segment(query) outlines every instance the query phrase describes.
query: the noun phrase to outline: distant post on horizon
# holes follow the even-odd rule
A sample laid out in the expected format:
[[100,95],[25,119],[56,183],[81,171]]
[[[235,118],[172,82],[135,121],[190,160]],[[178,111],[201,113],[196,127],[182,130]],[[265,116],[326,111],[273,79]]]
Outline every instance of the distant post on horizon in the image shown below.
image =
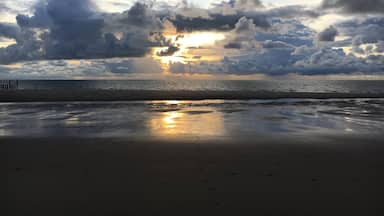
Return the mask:
[[7,90],[14,89],[18,89],[18,80],[0,80],[0,90]]

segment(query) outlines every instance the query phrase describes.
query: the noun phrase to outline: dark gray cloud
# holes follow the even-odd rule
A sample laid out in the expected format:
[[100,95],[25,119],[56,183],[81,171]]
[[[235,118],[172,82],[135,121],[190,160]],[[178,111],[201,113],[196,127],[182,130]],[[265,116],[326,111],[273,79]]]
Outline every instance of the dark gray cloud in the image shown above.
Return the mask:
[[[97,7],[93,4],[91,0],[68,0],[64,1],[58,0],[41,0],[35,5],[33,16],[19,15],[16,17],[19,26],[8,26],[4,24],[0,25],[0,34],[7,37],[18,38],[18,44],[4,49],[0,49],[0,63],[8,63],[16,61],[46,59],[85,59],[119,57],[136,57],[146,55],[152,46],[162,45],[168,43],[163,36],[158,32],[161,28],[161,21],[152,14],[150,9],[146,4],[137,3],[129,10],[121,14],[104,14],[98,11]],[[25,46],[25,44],[32,44],[35,43],[35,46]],[[121,37],[117,38],[115,33],[119,33]],[[15,30],[20,29],[20,34]]]
[[180,48],[176,46],[172,45],[170,45],[167,49],[157,52],[157,55],[160,56],[171,56],[175,53],[180,50]]
[[12,39],[18,39],[20,35],[20,29],[17,25],[6,23],[0,23],[0,37],[4,37]]
[[49,29],[50,31],[43,36],[44,40],[44,46],[46,54],[46,58],[50,59],[65,58],[92,58],[103,57],[105,51],[94,45],[96,44],[103,43],[102,30],[104,20],[98,16],[95,7],[89,0],[84,0],[80,1],[76,0],[67,0],[65,1],[51,0],[47,2],[46,11],[52,23]]
[[177,14],[172,18],[170,20],[175,26],[179,32],[186,31],[216,30],[221,31],[226,31],[234,29],[236,24],[242,17],[246,17],[248,19],[252,19],[256,27],[266,30],[271,27],[271,22],[276,18],[303,18],[307,17],[314,18],[319,16],[320,14],[312,10],[310,10],[300,6],[288,6],[269,9],[249,10],[239,9],[230,2],[224,2],[220,4],[216,4],[216,7],[210,11],[207,11],[207,16],[186,16],[181,13]]
[[[48,10],[48,5],[49,1],[47,0],[40,0],[34,5],[33,10],[33,15],[29,16],[21,14],[17,15],[16,18],[18,25],[22,28],[47,28],[52,25],[53,25],[51,16],[49,15]],[[65,9],[69,9],[67,8],[62,8]]]
[[[206,31],[212,30],[223,31],[227,31],[235,28],[236,24],[240,18],[244,17],[244,15],[240,13],[236,14],[227,15],[219,14],[210,14],[210,17],[187,17],[180,14],[176,15],[174,18],[170,18],[170,20],[175,26],[178,32]],[[270,27],[269,21],[267,19],[264,15],[258,15],[256,14],[252,17],[248,17],[253,20],[254,24],[259,27],[266,29]]]
[[[137,2],[128,10],[120,14],[111,14],[105,21],[108,22],[108,26],[119,27],[126,29],[131,27],[150,28],[153,30],[160,30],[162,27],[162,23],[159,16],[151,7],[146,4]],[[110,23],[111,21],[116,23]],[[120,26],[113,26],[118,25]]]
[[343,10],[344,12],[351,13],[383,13],[384,11],[384,0],[323,0],[322,7],[322,8],[327,9],[329,9],[334,8]]
[[327,28],[318,34],[318,40],[321,41],[335,41],[336,36],[338,35],[338,30],[333,26],[331,26]]
[[[72,0],[65,1],[53,0],[41,1],[36,5],[33,17],[22,15],[17,16],[17,21],[23,35],[16,45],[0,51],[4,58],[0,60],[4,63],[21,60],[30,60],[31,58],[42,59],[75,58],[87,57],[89,53],[93,57],[89,49],[91,45],[97,43],[101,38],[101,29],[103,25],[103,20],[96,17],[96,13],[93,4],[87,0],[82,1]],[[23,55],[14,53],[26,52],[28,54],[41,49],[42,51],[27,58]],[[40,28],[43,32],[39,39],[32,28]],[[30,46],[28,50],[25,44],[32,43],[37,41],[42,41],[36,44],[40,47]]]

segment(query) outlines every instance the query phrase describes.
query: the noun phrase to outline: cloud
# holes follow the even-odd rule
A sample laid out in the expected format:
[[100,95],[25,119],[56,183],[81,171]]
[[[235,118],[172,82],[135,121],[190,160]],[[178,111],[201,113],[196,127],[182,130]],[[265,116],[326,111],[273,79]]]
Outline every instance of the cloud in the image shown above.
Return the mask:
[[233,57],[229,56],[222,61],[225,73],[252,74],[259,73],[263,73],[272,75],[275,74],[286,73],[290,66],[295,63],[296,57],[290,55],[296,49],[291,45],[281,41],[274,41],[268,40],[261,43],[261,48],[255,51],[251,51],[245,55],[241,56],[235,56]]
[[365,53],[364,52],[360,45],[369,44],[375,44],[381,42],[379,41],[384,41],[384,17],[378,16],[371,17],[360,19],[353,19],[349,20],[336,24],[336,28],[337,28],[340,35],[349,38],[347,41],[351,45],[353,49],[352,51],[361,54]]
[[7,14],[16,14],[20,11],[26,10],[22,7],[29,4],[28,0],[27,2],[18,2],[14,0],[2,0],[0,3],[0,13]]
[[340,26],[344,28],[344,35],[353,36],[351,37],[357,38],[361,38],[355,43],[374,43],[380,40],[384,40],[384,17],[371,17],[373,18],[368,18],[362,21],[358,20],[352,20],[349,22],[341,23]]
[[338,31],[335,27],[331,26],[327,28],[323,31],[318,34],[318,40],[321,41],[334,41],[336,36],[338,35]]
[[158,52],[157,53],[158,56],[171,56],[175,53],[180,50],[180,48],[174,45],[170,45],[167,49],[163,50],[162,50]]
[[[17,26],[12,29],[4,24],[0,25],[0,34],[19,38],[17,45],[4,49],[0,49],[0,63],[9,63],[17,61],[49,59],[86,59],[120,57],[136,57],[145,56],[149,51],[152,46],[158,46],[168,43],[161,35],[161,21],[154,15],[149,7],[145,4],[137,3],[129,10],[120,14],[107,14],[101,13],[95,5],[89,0],[68,0],[64,1],[58,0],[41,0],[35,6],[33,16],[17,15],[17,21],[21,31],[20,35],[10,35],[12,30],[17,29]],[[25,44],[31,44],[35,42],[35,46],[26,47]],[[121,37],[117,38],[116,33],[120,33]]]
[[[229,40],[225,48],[236,48],[236,53],[227,52],[221,62],[199,62],[195,64],[188,64],[176,63],[171,66],[172,73],[192,73],[231,74],[244,75],[255,74],[282,75],[290,73],[297,73],[306,75],[333,74],[341,73],[345,74],[358,73],[379,73],[384,71],[384,55],[377,55],[382,49],[383,36],[381,33],[381,18],[377,17],[370,17],[363,19],[354,19],[339,23],[324,30],[323,32],[317,33],[296,19],[287,19],[277,18],[271,21],[271,27],[266,31],[262,31],[258,29],[252,24],[252,20],[245,18],[238,22],[237,27],[229,33]],[[356,38],[363,38],[364,44],[369,43],[376,43],[375,46],[367,46],[367,57],[358,57],[353,54],[346,54],[343,49],[337,47],[338,45],[347,46],[353,46],[354,43],[361,45],[361,42],[355,42],[351,39]],[[351,38],[340,42],[334,40],[337,34]],[[250,48],[242,45],[242,42],[252,41],[254,48]],[[313,42],[318,40],[324,41],[328,41],[331,43],[318,44]]]
[[[154,31],[158,31],[162,29],[163,25],[162,20],[160,20],[160,17],[152,7],[146,4],[137,2],[128,10],[121,13],[104,14],[106,24],[105,27],[110,31],[114,31],[117,29],[123,29],[124,31],[128,31],[133,29],[137,30],[142,29],[149,31],[150,30]],[[138,27],[140,29],[134,29]]]
[[[204,30],[213,31],[239,31],[239,22],[245,19],[252,21],[252,26],[265,31],[271,27],[270,21],[275,17],[306,16],[315,16],[314,12],[310,14],[300,7],[287,7],[271,9],[265,9],[259,0],[242,0],[225,2],[220,5],[216,5],[216,8],[227,6],[236,12],[229,14],[218,12],[212,12],[208,10],[185,5],[173,14],[169,14],[165,11],[156,11],[149,5],[137,2],[128,10],[121,13],[102,13],[91,0],[80,1],[76,0],[40,0],[34,5],[32,16],[20,14],[16,17],[18,26],[8,26],[4,24],[0,24],[0,31],[3,36],[16,38],[17,44],[0,50],[0,63],[6,64],[18,61],[53,59],[89,59],[123,57],[143,57],[155,46],[169,46],[167,52],[161,54],[169,55],[177,51],[175,46],[161,34],[171,22],[178,32],[189,31],[200,31]],[[228,43],[226,47],[238,47],[241,40],[239,35]],[[247,47],[252,47],[252,43],[248,43]],[[253,10],[243,9],[248,8]]]
[[253,24],[251,19],[243,18],[236,24],[236,28],[230,32],[230,36],[228,38],[229,42],[224,46],[227,48],[234,48],[238,49],[245,48],[258,48],[261,43],[265,41],[272,41],[283,42],[287,44],[291,44],[293,46],[313,45],[313,41],[316,34],[313,30],[305,26],[296,20],[284,19],[275,19],[271,21],[271,26],[268,31],[264,31],[258,28]]
[[114,78],[128,78],[132,76],[139,76],[144,78],[147,76],[152,78],[161,75],[162,69],[158,62],[150,58],[126,58],[124,59],[109,59],[87,60],[77,60],[74,62],[71,60],[61,60],[39,61],[31,61],[20,63],[15,67],[0,66],[0,79],[74,79],[72,78],[81,79]]
[[0,12],[4,12],[5,11],[6,12],[10,10],[10,9],[5,2],[0,2]]
[[256,29],[256,25],[254,24],[252,19],[248,19],[245,17],[243,17],[239,19],[239,20],[236,24],[234,29],[230,32],[231,36],[227,38],[228,42],[223,46],[226,48],[233,49],[250,48],[254,48],[257,46],[257,42],[255,39]]
[[13,44],[5,48],[0,48],[0,64],[7,64],[18,61],[24,61],[40,59],[44,52],[41,49],[42,45],[42,41],[38,40],[35,32],[27,29],[21,31],[17,36],[16,44]]
[[364,73],[376,73],[384,71],[384,56],[380,55],[371,55],[366,58],[359,58],[353,55],[347,55],[340,49],[336,49],[329,47],[325,47],[318,49],[307,47],[305,48],[301,47],[299,52],[293,47],[282,42],[274,42],[270,41],[263,44],[263,50],[240,56],[227,56],[222,61],[214,63],[210,62],[200,62],[196,64],[186,64],[178,63],[172,64],[170,68],[172,73],[199,73],[222,74],[251,75],[249,74],[283,75],[291,73],[295,73],[305,75],[343,74]]
[[[318,12],[316,12],[316,10],[309,8],[309,9],[303,6],[297,5],[292,5],[290,6],[285,6],[274,8],[273,8],[266,10],[261,10],[261,14],[268,17],[273,18],[316,18],[322,15],[322,13]],[[246,12],[246,14],[253,13],[251,12]]]
[[256,40],[261,41],[271,40],[274,41],[280,41],[297,46],[301,46],[305,45],[308,46],[312,46],[315,35],[316,37],[316,32],[312,29],[306,26],[296,19],[274,19],[271,23],[271,28],[267,31],[258,31],[256,35]]
[[326,9],[330,9],[334,8],[339,9],[347,13],[383,13],[384,11],[384,0],[323,0],[322,4],[322,8]]
[[[20,14],[16,16],[16,20],[18,24],[21,28],[47,28],[51,25],[53,21],[50,19],[52,19],[48,11],[48,0],[39,0],[33,7],[33,15],[31,16]],[[65,9],[69,9],[67,8],[62,8]]]
[[3,74],[8,73],[9,69],[5,67],[0,65],[0,76]]
[[382,53],[384,53],[384,40],[380,40],[382,41],[378,41],[377,46],[375,50],[375,52]]
[[320,14],[314,11],[301,6],[287,6],[269,9],[266,9],[262,7],[253,7],[239,8],[236,4],[242,4],[246,5],[253,1],[245,1],[245,3],[232,3],[235,2],[242,2],[240,1],[232,1],[228,2],[223,2],[219,4],[215,4],[215,7],[209,10],[206,10],[207,15],[201,16],[198,15],[194,16],[187,16],[182,13],[177,13],[168,19],[176,26],[178,32],[189,31],[198,31],[209,30],[226,31],[234,29],[236,24],[242,17],[246,17],[248,19],[252,19],[256,27],[266,30],[270,28],[274,18],[302,18],[307,17],[314,18],[319,16]]
[[[29,13],[20,13],[16,18],[18,24],[0,23],[0,38],[12,38],[17,42],[5,48],[0,48],[0,64],[8,64],[20,61],[24,69],[11,69],[12,72],[23,74],[23,77],[35,77],[39,76],[58,77],[126,76],[139,73],[146,74],[160,74],[163,67],[149,56],[154,47],[163,47],[162,51],[157,51],[157,60],[164,56],[174,56],[183,46],[183,56],[197,56],[188,63],[174,62],[169,65],[170,71],[176,73],[245,74],[258,74],[279,75],[289,73],[312,74],[370,72],[383,72],[384,59],[384,19],[380,14],[382,1],[367,1],[358,8],[356,2],[362,1],[325,0],[321,6],[324,10],[317,11],[313,8],[296,5],[279,7],[271,7],[256,0],[229,0],[214,4],[210,9],[197,7],[184,1],[180,4],[173,5],[168,3],[133,3],[126,11],[115,13],[104,12],[91,0],[38,0]],[[171,39],[166,35],[182,35],[186,32],[193,33],[200,31],[220,32],[226,39],[216,41],[214,45],[208,45],[192,49],[186,48],[175,39]],[[336,23],[322,31],[318,32],[307,26],[319,16],[335,12],[351,13],[342,22]],[[81,65],[73,65],[66,59],[82,59]],[[0,72],[6,75],[9,68],[3,67]],[[208,58],[215,52],[215,58]],[[364,15],[354,13],[370,13]]]
[[[215,14],[210,14],[210,17],[206,18],[207,17],[193,17],[195,18],[188,17],[178,14],[173,18],[168,19],[175,25],[178,32],[206,31],[214,30],[221,31],[227,31],[233,29],[240,18],[244,17],[244,15],[240,13],[231,15]],[[261,15],[254,14],[251,18],[256,26],[263,28],[269,28],[270,24],[265,16]]]
[[5,23],[0,23],[0,37],[4,37],[12,39],[18,39],[20,35],[20,30],[18,26],[13,24]]
[[233,0],[228,3],[231,4],[232,4],[234,8],[239,9],[248,9],[246,10],[257,8],[263,8],[264,6],[260,0]]
[[382,72],[384,69],[383,65],[384,63],[384,56],[379,56],[375,57],[370,55],[368,58],[359,58],[353,55],[346,55],[342,49],[336,49],[328,47],[323,47],[322,49],[318,50],[310,56],[306,58],[295,63],[297,70],[303,73],[312,75],[313,74],[318,74],[351,73],[360,72],[369,73]]
[[114,60],[115,61],[108,60],[103,62],[106,66],[109,72],[116,74],[133,74],[131,73],[140,74],[161,74],[162,71],[161,66],[158,62],[150,58],[132,58],[134,59],[130,59]]

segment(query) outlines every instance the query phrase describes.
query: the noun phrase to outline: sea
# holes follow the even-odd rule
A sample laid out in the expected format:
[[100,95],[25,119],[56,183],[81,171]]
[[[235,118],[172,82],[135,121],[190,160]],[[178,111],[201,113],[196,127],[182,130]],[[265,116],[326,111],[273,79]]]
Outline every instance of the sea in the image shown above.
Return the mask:
[[114,80],[112,81],[102,80],[22,80],[18,81],[18,89],[37,90],[84,89],[120,90],[147,90],[170,91],[178,91],[182,90],[193,91],[244,91],[289,92],[302,92],[325,93],[331,93],[335,92],[342,93],[384,93],[384,80],[325,80],[192,80],[180,79],[174,80],[170,80]]
[[[79,89],[164,91],[171,92],[175,95],[182,91],[200,91],[233,92],[234,97],[229,100],[210,99],[206,100],[164,100],[106,101],[24,102],[0,102],[0,137],[54,137],[123,138],[139,139],[143,138],[162,139],[234,139],[248,137],[283,135],[308,137],[322,135],[371,135],[382,136],[384,132],[384,98],[376,96],[384,94],[384,81],[310,80],[242,81],[224,80],[150,80],[108,81],[20,80],[17,84],[17,90],[45,90],[50,91],[70,89],[72,91]],[[266,96],[269,92],[300,93],[341,93],[351,95],[347,99],[328,97],[324,99],[300,98],[288,97],[276,99],[271,98],[244,100],[239,92],[263,92]],[[375,97],[358,98],[354,94],[376,95]]]

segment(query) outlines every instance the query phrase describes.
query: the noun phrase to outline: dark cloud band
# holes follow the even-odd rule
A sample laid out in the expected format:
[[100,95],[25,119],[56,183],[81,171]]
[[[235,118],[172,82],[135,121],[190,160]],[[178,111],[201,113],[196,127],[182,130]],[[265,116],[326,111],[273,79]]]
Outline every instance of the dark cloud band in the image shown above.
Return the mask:
[[384,0],[324,0],[322,4],[322,7],[326,9],[336,8],[348,13],[384,13]]

